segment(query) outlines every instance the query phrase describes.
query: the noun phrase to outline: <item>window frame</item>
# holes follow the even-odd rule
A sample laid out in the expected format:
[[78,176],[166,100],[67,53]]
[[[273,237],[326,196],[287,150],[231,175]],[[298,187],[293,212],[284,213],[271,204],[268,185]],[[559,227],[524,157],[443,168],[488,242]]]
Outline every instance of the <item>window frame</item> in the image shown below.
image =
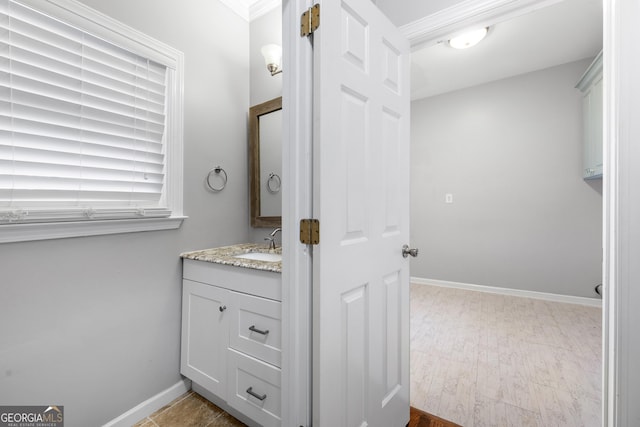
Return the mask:
[[165,164],[165,183],[163,195],[167,208],[171,210],[171,216],[164,218],[145,218],[26,223],[0,224],[0,243],[16,242],[111,234],[174,229],[179,228],[186,217],[183,214],[183,193],[184,77],[184,57],[183,53],[75,0],[12,0],[16,2],[40,11],[87,32],[167,66],[168,77],[166,129]]

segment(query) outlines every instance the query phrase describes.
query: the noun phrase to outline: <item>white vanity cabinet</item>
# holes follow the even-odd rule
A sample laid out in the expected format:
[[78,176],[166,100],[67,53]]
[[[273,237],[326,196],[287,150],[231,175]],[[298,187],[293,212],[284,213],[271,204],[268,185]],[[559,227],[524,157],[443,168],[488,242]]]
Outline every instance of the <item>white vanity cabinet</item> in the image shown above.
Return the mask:
[[218,398],[213,403],[229,405],[223,409],[231,408],[259,425],[273,427],[281,425],[280,365],[281,361],[281,277],[279,273],[184,259],[182,317],[181,373]]
[[182,317],[181,373],[222,399],[226,398],[226,356],[227,346],[223,344],[228,342],[228,312],[226,308],[227,291],[222,288],[184,279],[183,284]]
[[582,93],[583,133],[583,178],[588,179],[602,178],[603,168],[603,78],[602,51],[594,60],[580,79],[576,86]]

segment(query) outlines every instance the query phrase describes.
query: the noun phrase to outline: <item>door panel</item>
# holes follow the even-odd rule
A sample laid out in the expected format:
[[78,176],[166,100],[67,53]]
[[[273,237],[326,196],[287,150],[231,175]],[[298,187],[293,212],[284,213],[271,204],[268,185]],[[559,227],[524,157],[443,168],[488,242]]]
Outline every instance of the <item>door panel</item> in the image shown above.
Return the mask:
[[384,381],[384,393],[382,404],[383,408],[397,393],[401,391],[403,382],[402,373],[402,364],[403,350],[401,346],[402,326],[402,287],[399,272],[395,272],[386,276],[383,280],[386,296],[382,314],[385,328],[380,332],[384,334],[381,347],[384,352],[384,359],[382,364],[384,371],[382,377]]
[[345,177],[346,199],[345,220],[346,220],[343,244],[354,243],[366,237],[366,183],[365,166],[366,160],[363,154],[366,152],[367,132],[366,120],[367,116],[367,100],[361,95],[343,88],[342,94],[342,104],[341,108],[343,112],[342,128],[340,144],[343,148],[344,169],[337,172]]
[[342,396],[343,408],[346,412],[346,426],[357,426],[366,424],[367,409],[366,405],[367,385],[367,355],[368,351],[367,344],[366,328],[368,316],[367,291],[367,285],[345,292],[341,297],[342,305],[340,316],[342,320],[341,331],[341,346],[342,352],[340,362],[342,366],[349,366],[342,379],[344,383],[339,389]]
[[400,201],[400,195],[398,191],[400,184],[399,180],[402,172],[400,165],[400,140],[402,136],[400,130],[401,122],[398,114],[384,109],[382,116],[382,148],[384,155],[382,165],[383,184],[385,201],[384,205],[386,210],[385,227],[384,233],[385,237],[389,237],[400,232],[401,208]]
[[314,34],[314,214],[321,222],[320,244],[314,248],[314,426],[405,426],[409,418],[409,261],[402,257],[401,248],[409,239],[409,44],[369,0],[344,0],[321,3],[321,26]]

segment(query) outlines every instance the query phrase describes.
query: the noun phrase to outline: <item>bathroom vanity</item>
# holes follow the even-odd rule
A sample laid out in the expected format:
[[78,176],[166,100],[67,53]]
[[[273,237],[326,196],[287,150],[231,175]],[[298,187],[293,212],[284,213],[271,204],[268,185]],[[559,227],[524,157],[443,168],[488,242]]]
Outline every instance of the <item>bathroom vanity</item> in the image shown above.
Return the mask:
[[281,426],[281,420],[281,274],[281,253],[256,244],[243,244],[183,253],[182,339],[181,348],[181,373],[192,380],[194,389],[220,406],[245,421],[250,420],[261,426]]

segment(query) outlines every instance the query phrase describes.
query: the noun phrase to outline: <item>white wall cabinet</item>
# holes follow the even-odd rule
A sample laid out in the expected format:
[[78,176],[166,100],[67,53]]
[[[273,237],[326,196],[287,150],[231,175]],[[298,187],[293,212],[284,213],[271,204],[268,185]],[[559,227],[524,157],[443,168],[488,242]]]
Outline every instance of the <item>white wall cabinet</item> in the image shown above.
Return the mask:
[[583,133],[583,177],[586,179],[594,179],[602,177],[603,169],[603,94],[602,81],[603,77],[602,68],[602,51],[594,60],[578,82],[576,86],[582,93]]
[[275,427],[281,425],[281,301],[281,277],[278,273],[241,268],[184,259],[181,362],[181,373],[216,397],[216,404],[224,403],[234,410],[262,426]]

